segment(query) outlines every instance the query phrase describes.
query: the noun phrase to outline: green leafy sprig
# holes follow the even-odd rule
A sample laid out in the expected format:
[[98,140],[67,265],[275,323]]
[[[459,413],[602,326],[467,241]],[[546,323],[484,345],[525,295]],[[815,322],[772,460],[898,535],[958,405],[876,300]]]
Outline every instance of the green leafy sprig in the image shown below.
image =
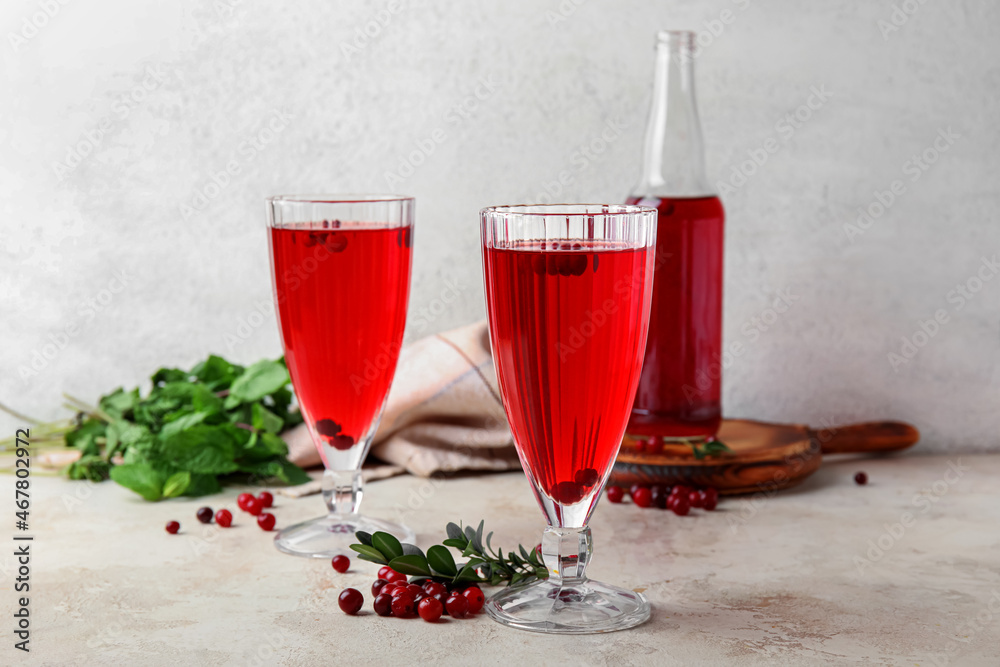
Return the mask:
[[264,360],[247,367],[234,364],[214,354],[188,371],[163,367],[151,376],[152,388],[144,398],[137,387],[128,392],[120,388],[100,398],[96,407],[67,396],[67,407],[79,412],[72,428],[59,431],[67,446],[79,450],[80,458],[65,469],[70,479],[98,481],[109,478],[151,501],[180,496],[202,496],[220,491],[224,481],[238,478],[277,479],[294,485],[309,480],[304,471],[287,460],[288,448],[279,433],[303,420],[293,404],[289,375],[283,360]]
[[[355,534],[359,544],[353,544],[349,547],[359,554],[360,559],[390,567],[399,573],[417,577],[431,578],[447,583],[482,583],[495,586],[505,583],[512,585],[548,577],[548,572],[534,550],[518,545],[518,554],[510,550],[505,557],[503,549],[493,550],[491,543],[492,531],[483,539],[484,521],[476,528],[449,523],[446,528],[448,538],[440,545],[431,546],[426,553],[414,545],[402,543],[392,535],[382,532],[371,534],[360,531]],[[469,558],[465,563],[457,563],[449,548],[457,549],[463,558]]]
[[692,453],[696,460],[702,460],[708,457],[712,457],[717,456],[723,453],[732,453],[731,449],[719,440],[712,440],[699,446],[697,443],[691,443]]

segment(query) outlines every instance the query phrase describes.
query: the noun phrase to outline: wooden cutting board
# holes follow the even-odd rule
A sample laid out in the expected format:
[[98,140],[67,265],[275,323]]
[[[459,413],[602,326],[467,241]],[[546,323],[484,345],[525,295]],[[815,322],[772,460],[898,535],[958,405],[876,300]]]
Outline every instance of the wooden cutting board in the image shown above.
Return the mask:
[[900,422],[871,422],[815,430],[803,425],[776,424],[747,420],[724,420],[717,438],[730,448],[732,452],[699,460],[694,457],[688,444],[665,444],[660,452],[648,453],[642,443],[626,435],[608,483],[627,487],[633,484],[688,484],[699,487],[714,487],[722,494],[735,494],[777,490],[798,484],[820,466],[823,454],[867,453],[872,454],[896,451],[910,447],[919,440],[919,432],[911,425]]

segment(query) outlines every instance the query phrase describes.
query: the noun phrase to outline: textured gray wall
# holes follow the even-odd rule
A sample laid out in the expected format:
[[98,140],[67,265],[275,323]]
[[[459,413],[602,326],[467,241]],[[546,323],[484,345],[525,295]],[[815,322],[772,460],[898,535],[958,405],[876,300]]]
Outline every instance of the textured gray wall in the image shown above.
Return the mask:
[[[400,191],[418,196],[418,226],[410,338],[483,317],[476,211],[483,205],[544,200],[622,201],[636,178],[651,79],[654,31],[666,27],[699,29],[698,84],[711,179],[728,184],[726,338],[743,352],[726,362],[725,403],[728,415],[825,424],[876,418],[910,419],[925,431],[923,450],[1000,449],[1000,332],[998,328],[1000,236],[998,195],[1000,12],[993,1],[900,2],[758,0],[423,2],[120,0],[96,2],[21,0],[2,3],[4,87],[0,100],[0,210],[2,216],[0,400],[40,417],[56,418],[63,389],[88,399],[115,386],[137,384],[159,365],[189,365],[213,350],[247,362],[281,353],[271,307],[262,197],[285,192]],[[769,310],[782,294],[791,304],[780,313]],[[874,215],[858,222],[862,206]]]

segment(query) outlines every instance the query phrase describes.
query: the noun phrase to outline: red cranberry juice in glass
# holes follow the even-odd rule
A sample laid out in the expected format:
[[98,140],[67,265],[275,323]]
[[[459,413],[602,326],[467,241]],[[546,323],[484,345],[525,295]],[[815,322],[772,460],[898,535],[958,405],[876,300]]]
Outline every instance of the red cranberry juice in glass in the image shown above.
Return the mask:
[[721,424],[721,382],[724,213],[720,199],[712,197],[688,198],[630,197],[627,203],[657,207],[658,223],[650,324],[643,367],[628,429],[633,435],[657,435],[675,438],[713,437]]
[[511,428],[527,474],[533,476],[536,490],[560,504],[576,504],[590,494],[604,479],[616,456],[638,378],[645,323],[647,248],[625,248],[610,241],[539,242],[523,240],[504,248],[483,247],[493,351]]
[[361,445],[380,414],[394,374],[404,330],[412,254],[411,228],[360,228],[353,226],[347,229],[308,227],[270,228],[276,293],[286,360],[301,408],[315,438],[324,444],[319,449],[328,469],[349,470],[359,466],[364,452]]

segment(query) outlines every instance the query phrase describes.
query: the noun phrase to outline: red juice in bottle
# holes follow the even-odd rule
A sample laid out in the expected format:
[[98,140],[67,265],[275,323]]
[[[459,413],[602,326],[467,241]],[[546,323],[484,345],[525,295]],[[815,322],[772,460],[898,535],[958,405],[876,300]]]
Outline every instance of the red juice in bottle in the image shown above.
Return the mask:
[[720,200],[715,196],[696,198],[629,198],[628,203],[656,207],[658,211],[657,240],[649,331],[642,370],[628,429],[634,435],[657,435],[670,438],[710,438],[717,432],[721,421],[721,374],[724,213]]
[[695,34],[683,31],[661,31],[657,36],[654,87],[645,143],[642,178],[627,203],[657,207],[658,219],[653,290],[649,331],[641,376],[627,431],[635,439],[704,441],[715,437],[721,422],[724,210],[705,175],[701,129],[695,98],[694,78]]
[[483,247],[486,293],[495,363],[511,429],[527,474],[533,478],[537,492],[565,505],[576,504],[593,492],[614,461],[639,376],[649,293],[647,250],[604,241],[517,241],[504,248]]
[[365,228],[351,223],[334,229],[317,225],[270,228],[272,266],[285,358],[305,421],[323,444],[319,450],[329,470],[349,470],[357,468],[364,453],[359,445],[374,428],[391,384],[403,338],[412,258],[411,227]]

